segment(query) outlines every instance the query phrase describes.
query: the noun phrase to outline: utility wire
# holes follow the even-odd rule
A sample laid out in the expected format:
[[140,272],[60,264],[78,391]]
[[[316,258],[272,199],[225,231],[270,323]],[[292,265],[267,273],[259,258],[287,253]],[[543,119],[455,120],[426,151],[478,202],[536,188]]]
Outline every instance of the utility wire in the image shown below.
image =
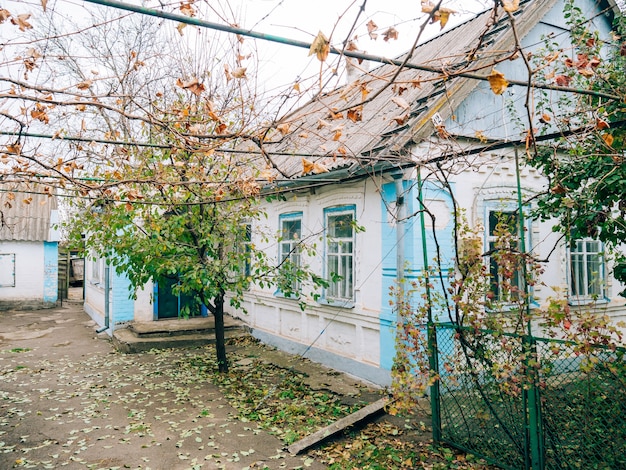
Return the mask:
[[[164,19],[239,35],[306,49],[311,49],[312,43],[254,31],[248,29],[221,24],[186,16],[162,11],[112,0],[85,0],[86,2],[124,10]],[[488,76],[470,72],[458,72],[452,73],[441,68],[404,62],[403,60],[392,59],[382,56],[372,55],[360,52],[340,49],[330,45],[330,53],[337,55],[384,64],[389,64],[405,68],[435,73],[447,77],[461,77],[488,82]],[[533,88],[582,94],[606,98],[612,100],[621,100],[619,96],[604,93],[591,90],[565,87],[547,84],[531,83]],[[528,87],[529,83],[526,81],[507,79],[508,84]]]

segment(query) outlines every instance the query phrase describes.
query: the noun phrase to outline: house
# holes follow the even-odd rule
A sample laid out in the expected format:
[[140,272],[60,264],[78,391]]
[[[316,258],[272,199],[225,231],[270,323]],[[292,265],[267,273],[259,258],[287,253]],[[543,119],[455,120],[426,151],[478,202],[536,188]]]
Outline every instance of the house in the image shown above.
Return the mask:
[[[306,297],[296,300],[271,287],[251,286],[241,309],[230,309],[229,313],[244,320],[258,339],[381,385],[389,385],[394,355],[397,314],[389,291],[401,277],[413,281],[436,268],[442,293],[458,265],[454,214],[463,212],[470,226],[480,231],[478,242],[486,253],[494,241],[496,218],[518,210],[520,193],[524,201],[546,188],[546,179],[534,169],[522,165],[525,146],[523,129],[516,128],[512,115],[523,113],[527,78],[525,65],[515,50],[518,37],[525,53],[540,48],[545,37],[566,41],[563,0],[523,0],[513,14],[515,29],[504,11],[494,18],[490,10],[418,46],[401,70],[402,56],[394,64],[382,65],[341,88],[323,94],[281,120],[272,136],[262,142],[245,142],[239,149],[267,158],[268,192],[282,195],[264,204],[267,217],[262,227],[251,226],[252,242],[278,262],[287,258],[294,264],[302,263],[330,281],[328,287],[309,296],[308,286],[296,286]],[[538,306],[554,295],[566,296],[570,303],[593,306],[620,320],[626,318],[624,299],[616,295],[624,289],[609,273],[600,242],[592,240],[567,247],[552,230],[552,222],[527,222],[527,250],[546,263],[542,279],[546,285],[534,287],[533,298]],[[172,280],[146,285],[134,299],[129,298],[129,281],[99,260],[85,260],[85,309],[99,324],[115,328],[131,321],[151,321],[178,315],[187,300],[171,294]],[[583,0],[576,2],[603,37],[610,32],[614,3]],[[495,64],[511,84],[501,95],[494,94],[485,80],[477,80],[476,68]],[[318,247],[314,257],[297,247],[303,240]],[[281,232],[279,241],[264,241],[258,233]],[[433,316],[445,322],[448,313],[438,309]],[[495,279],[498,269],[487,259]],[[453,71],[460,75],[444,75],[441,71]],[[308,304],[303,311],[300,300]]]
[[58,220],[57,200],[53,195],[46,193],[40,185],[32,185],[6,183],[0,185],[0,310],[19,309],[32,309],[52,307],[56,306],[58,295],[58,251],[59,233],[56,227]]
[[[457,266],[453,214],[463,210],[470,226],[482,230],[479,242],[487,253],[495,237],[496,218],[518,210],[518,193],[526,201],[546,188],[547,180],[534,169],[522,165],[525,149],[523,130],[515,127],[514,114],[523,116],[528,76],[525,64],[516,49],[516,37],[520,38],[524,55],[541,47],[547,36],[567,50],[562,0],[524,0],[513,14],[515,29],[505,11],[494,17],[490,10],[418,46],[400,73],[397,64],[379,66],[346,86],[323,94],[281,120],[274,134],[261,145],[250,143],[245,149],[269,156],[267,170],[277,179],[270,190],[283,192],[284,198],[266,205],[267,229],[281,232],[283,237],[277,244],[265,248],[277,261],[299,254],[296,263],[307,263],[313,270],[331,279],[328,287],[302,311],[296,301],[268,288],[251,287],[242,310],[230,312],[245,321],[260,340],[385,386],[390,382],[397,315],[388,292],[399,278],[418,279],[437,262],[442,293]],[[530,221],[526,228],[527,248],[536,258],[547,260],[542,278],[545,286],[535,285],[532,295],[537,306],[556,296],[566,296],[570,304],[592,306],[621,321],[626,318],[624,299],[617,294],[624,289],[610,274],[599,241],[585,240],[568,247],[553,231],[551,222]],[[576,2],[602,38],[608,35],[616,5],[589,0]],[[501,95],[493,93],[488,82],[475,79],[474,69],[493,63],[511,84]],[[319,243],[318,256],[310,257],[293,249],[303,238]],[[433,312],[438,320],[447,321],[447,312]],[[494,279],[498,278],[497,267],[487,258]],[[466,73],[453,77],[442,72]]]

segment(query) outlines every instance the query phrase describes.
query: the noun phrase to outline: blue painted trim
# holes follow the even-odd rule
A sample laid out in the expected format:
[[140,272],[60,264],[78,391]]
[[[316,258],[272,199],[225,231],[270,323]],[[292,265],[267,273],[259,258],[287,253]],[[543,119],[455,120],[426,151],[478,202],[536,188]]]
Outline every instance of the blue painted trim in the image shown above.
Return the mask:
[[153,319],[154,321],[158,320],[158,282],[155,280],[153,280]]
[[45,305],[55,305],[58,299],[58,242],[51,242],[43,241],[43,259],[44,257],[43,268],[44,272],[43,287],[43,301]]

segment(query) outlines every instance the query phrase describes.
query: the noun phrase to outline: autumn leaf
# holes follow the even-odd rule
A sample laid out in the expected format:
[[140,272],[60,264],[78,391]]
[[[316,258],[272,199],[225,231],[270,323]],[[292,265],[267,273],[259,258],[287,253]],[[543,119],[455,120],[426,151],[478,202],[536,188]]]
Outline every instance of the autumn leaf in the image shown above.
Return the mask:
[[296,93],[301,93],[300,83],[299,85],[299,83],[295,83],[293,86],[294,91],[298,92]]
[[200,96],[205,89],[204,85],[198,81],[196,77],[188,81],[184,82],[179,78],[175,84],[179,87],[191,91],[195,96]]
[[612,147],[614,141],[614,137],[610,134],[606,133],[608,134],[602,134],[601,136],[607,146]]
[[483,131],[479,130],[475,132],[475,137],[482,143],[486,143],[488,140],[487,136],[485,135]]
[[606,129],[610,127],[607,121],[598,118],[596,121],[596,127],[599,131],[600,130]]
[[36,108],[31,111],[31,115],[34,119],[38,120],[47,124],[49,123],[49,118],[47,114],[46,109],[42,104],[38,103],[36,103],[35,107]]
[[519,0],[503,0],[503,7],[506,12],[510,12],[511,13],[517,11],[519,8]]
[[543,113],[539,120],[541,123],[545,124],[551,121],[551,118],[549,114],[545,113]]
[[176,28],[178,32],[181,36],[183,36],[183,32],[184,28],[188,25],[185,23],[179,23]]
[[29,19],[31,15],[29,14],[21,14],[16,17],[12,17],[11,19],[11,23],[17,26],[18,26],[19,30],[23,32],[27,30],[28,29],[32,29],[32,25],[28,23],[27,19]]
[[421,11],[424,13],[431,13],[434,9],[435,5],[433,4],[429,1],[426,2],[422,1],[421,4]]
[[6,146],[7,150],[7,152],[18,155],[20,155],[21,151],[21,144],[17,143],[13,144],[10,144]]
[[240,67],[235,69],[232,71],[232,77],[238,79],[246,79],[246,70],[248,70],[244,67]]
[[285,135],[289,132],[290,126],[290,124],[288,123],[284,123],[280,124],[276,127],[279,132],[283,135]]
[[225,123],[219,123],[215,128],[215,132],[219,134],[222,134],[226,132],[227,126]]
[[555,81],[558,86],[569,86],[572,78],[566,75],[558,75],[555,77]]
[[12,16],[10,12],[8,10],[0,8],[0,23],[2,23],[8,19]]
[[274,172],[271,168],[266,168],[259,173],[259,178],[266,180],[269,182],[275,181],[276,177],[276,176]]
[[440,8],[434,18],[438,20],[440,24],[440,29],[443,29],[447,23],[449,19],[450,15],[457,13],[456,12],[456,11],[446,8]]
[[353,108],[347,111],[347,117],[353,122],[363,121],[362,120],[362,106],[360,106],[356,108]]
[[505,79],[504,74],[494,69],[487,78],[489,83],[492,90],[495,94],[500,95],[505,91],[508,85],[508,81]]
[[366,25],[369,37],[373,40],[376,40],[378,36],[374,31],[377,30],[378,26],[376,24],[373,20],[370,20]]
[[309,56],[316,54],[317,58],[322,62],[325,61],[330,51],[330,46],[328,38],[320,31],[316,37],[310,47]]
[[391,39],[397,40],[398,38],[399,33],[398,32],[395,28],[391,27],[387,29],[383,35],[383,40],[386,42],[390,40]]
[[77,84],[76,87],[80,90],[85,90],[89,88],[93,83],[94,82],[90,80],[86,80]]
[[404,125],[407,121],[409,117],[409,114],[407,114],[400,116],[396,116],[392,118],[392,122],[393,121],[398,125]]
[[391,98],[391,101],[401,108],[405,110],[407,110],[411,107],[410,106],[407,101],[400,97],[395,97]]
[[323,173],[327,173],[329,170],[323,165],[317,162],[313,162],[302,157],[303,171],[303,175],[311,173],[318,174]]
[[333,134],[332,140],[334,141],[338,141],[341,138],[342,134],[343,126],[339,126],[332,130]]
[[322,119],[318,119],[318,123],[317,128],[319,130],[325,127],[330,125],[331,124]]
[[190,17],[194,17],[196,12],[191,3],[184,3],[180,5],[180,10],[183,15]]
[[47,0],[41,0],[42,7],[44,12],[46,11],[47,5]]

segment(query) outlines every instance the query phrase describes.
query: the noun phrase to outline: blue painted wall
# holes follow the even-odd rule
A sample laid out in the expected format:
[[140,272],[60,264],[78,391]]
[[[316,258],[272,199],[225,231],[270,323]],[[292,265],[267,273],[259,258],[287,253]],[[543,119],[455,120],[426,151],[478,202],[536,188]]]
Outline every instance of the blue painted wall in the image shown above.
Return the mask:
[[[437,216],[434,232],[427,214],[425,240],[427,252],[426,257],[434,279],[431,279],[433,295],[442,295],[449,285],[449,270],[454,268],[455,255],[453,230],[454,226],[453,207],[450,194],[435,183],[427,181],[422,184],[422,197]],[[382,368],[391,370],[395,353],[395,343],[397,314],[393,305],[389,305],[391,287],[395,286],[398,275],[397,256],[397,226],[393,217],[388,214],[388,207],[395,207],[396,193],[395,183],[389,183],[382,186],[382,220],[387,221],[382,228],[382,252],[383,256],[382,271],[382,301],[380,317],[380,363]],[[414,215],[401,226],[404,231],[404,276],[407,283],[418,280],[424,275],[424,259],[422,227],[419,215]],[[416,181],[402,181],[405,194],[406,214],[417,214],[421,207],[418,197],[420,192]],[[449,316],[443,307],[432,311],[435,318],[445,322]],[[441,261],[441,277],[439,271],[433,271],[433,267],[439,265],[434,261],[438,256]],[[422,293],[417,291],[414,300],[416,306],[420,301]]]
[[131,284],[127,276],[123,274],[117,274],[113,268],[111,268],[111,289],[110,324],[114,327],[115,324],[134,320],[134,301],[131,297],[132,291],[129,289]]
[[47,242],[43,241],[44,255],[44,269],[43,292],[43,299],[44,305],[55,305],[58,298],[58,242]]

